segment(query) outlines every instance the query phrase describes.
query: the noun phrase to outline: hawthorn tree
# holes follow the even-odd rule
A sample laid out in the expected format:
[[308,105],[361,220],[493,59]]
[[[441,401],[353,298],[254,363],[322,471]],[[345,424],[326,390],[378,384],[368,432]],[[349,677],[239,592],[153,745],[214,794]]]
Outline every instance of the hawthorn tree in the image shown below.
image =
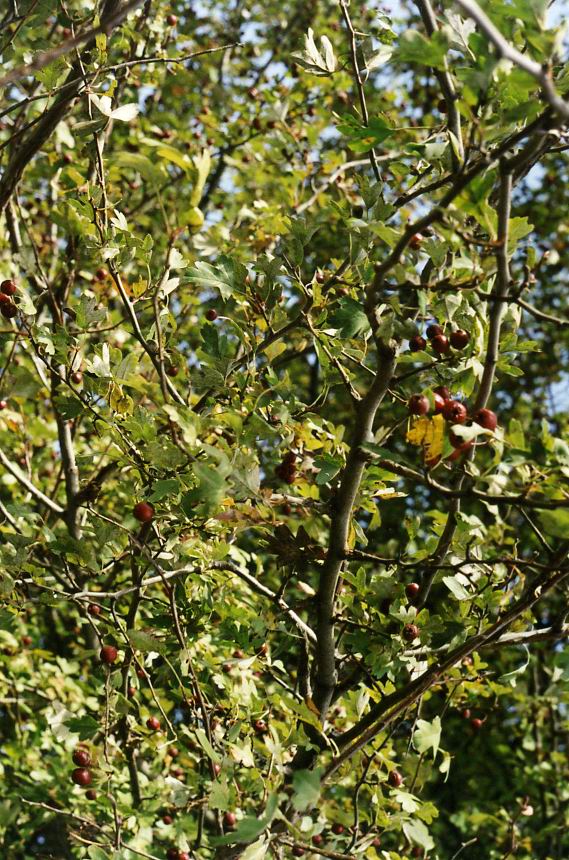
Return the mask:
[[1,471],[0,836],[3,857],[114,860],[300,856],[557,860],[569,856],[567,603],[569,515],[567,417],[567,136],[569,78],[555,5],[521,0],[481,7],[473,0],[362,6],[345,0],[190,3],[179,0],[11,0],[2,7],[0,145],[0,461]]

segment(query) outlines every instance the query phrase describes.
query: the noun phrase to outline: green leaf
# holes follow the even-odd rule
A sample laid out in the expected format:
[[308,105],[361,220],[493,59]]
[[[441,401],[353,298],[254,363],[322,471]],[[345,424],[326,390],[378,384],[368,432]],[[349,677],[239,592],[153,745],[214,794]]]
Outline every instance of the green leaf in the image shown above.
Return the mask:
[[321,791],[321,778],[323,771],[321,767],[314,770],[301,770],[294,773],[293,780],[294,793],[292,799],[293,806],[297,811],[301,812],[316,805],[319,799]]
[[394,58],[402,62],[411,63],[432,67],[441,70],[445,68],[445,59],[448,48],[448,38],[444,32],[437,30],[430,38],[426,38],[421,32],[413,30],[406,30],[400,38],[397,50]]
[[357,118],[348,114],[342,116],[340,123],[339,122],[337,127],[338,131],[348,138],[349,145],[355,152],[360,153],[366,152],[380,144],[394,133],[394,129],[383,119],[379,117],[372,117],[367,126],[362,124]]
[[85,740],[92,737],[100,730],[100,723],[88,714],[82,717],[69,719],[64,724],[70,731],[79,735],[79,740]]
[[454,577],[450,576],[441,578],[443,582],[455,597],[458,601],[469,599],[471,596],[464,586],[459,580],[459,575]]
[[434,843],[425,824],[421,821],[416,819],[415,820],[409,821],[403,823],[403,830],[408,840],[423,847],[427,851],[431,851],[434,847]]
[[200,745],[204,750],[210,759],[215,763],[220,763],[220,757],[215,751],[211,745],[205,733],[202,729],[198,728],[195,731],[195,735]]
[[363,310],[363,306],[358,302],[348,297],[344,297],[340,303],[339,307],[332,315],[329,320],[330,326],[338,330],[341,336],[345,338],[350,338],[362,333],[367,333],[370,329],[369,321]]
[[415,732],[413,736],[413,742],[416,749],[419,753],[423,753],[430,749],[433,749],[433,759],[435,758],[440,744],[442,726],[440,717],[436,716],[431,723],[421,719],[417,720]]
[[185,274],[185,278],[189,283],[193,283],[205,289],[218,290],[223,300],[227,300],[236,292],[243,292],[247,271],[246,267],[227,256],[221,255],[216,265],[201,261],[197,261],[193,267],[188,268]]
[[542,527],[545,533],[552,536],[565,539],[569,534],[569,510],[561,508],[554,510],[545,510],[540,512],[539,517]]
[[127,631],[130,643],[135,649],[144,653],[155,652],[162,654],[165,653],[166,649],[165,643],[148,633],[140,630],[131,629]]
[[314,465],[319,471],[315,481],[319,485],[327,484],[340,470],[343,462],[338,459],[334,458],[329,455],[325,455],[315,458]]

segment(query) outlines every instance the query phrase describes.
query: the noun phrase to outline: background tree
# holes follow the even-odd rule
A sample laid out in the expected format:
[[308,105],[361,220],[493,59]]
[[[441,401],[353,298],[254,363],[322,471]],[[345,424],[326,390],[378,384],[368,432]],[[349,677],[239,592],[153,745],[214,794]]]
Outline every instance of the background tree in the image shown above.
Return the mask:
[[569,854],[566,612],[569,516],[566,364],[568,355],[566,203],[568,80],[556,7],[520,0],[484,10],[471,0],[434,6],[427,0],[399,7],[328,2],[189,3],[146,0],[60,3],[11,0],[2,11],[0,142],[0,351],[1,578],[0,731],[2,857],[112,860],[290,856],[560,860]]

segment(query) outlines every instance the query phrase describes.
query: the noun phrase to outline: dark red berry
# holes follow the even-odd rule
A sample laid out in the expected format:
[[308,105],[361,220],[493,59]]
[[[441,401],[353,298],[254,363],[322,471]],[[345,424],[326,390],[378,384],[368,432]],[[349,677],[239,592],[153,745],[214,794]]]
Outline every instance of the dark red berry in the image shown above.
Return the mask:
[[218,317],[218,313],[217,312],[214,308],[210,308],[206,313],[206,319],[211,322],[215,321]]
[[390,785],[395,788],[399,788],[403,783],[403,777],[399,771],[394,770],[389,773],[388,781]]
[[305,851],[301,846],[297,845],[294,845],[292,849],[292,855],[296,857],[300,857],[305,855]]
[[465,422],[467,417],[467,409],[460,401],[454,400],[448,400],[444,405],[442,413],[445,419],[452,424],[461,424]]
[[473,718],[470,722],[471,728],[472,726],[473,731],[479,731],[483,725],[483,720],[479,718]]
[[237,659],[243,659],[245,655],[244,656],[244,652],[240,649],[235,649],[232,656]]
[[315,277],[316,281],[320,284],[324,283],[325,279],[325,275],[323,273],[319,272],[318,272]]
[[89,751],[83,747],[77,747],[74,751],[72,757],[74,764],[81,768],[88,768],[91,764],[91,757]]
[[237,817],[235,813],[231,811],[226,811],[223,817],[223,823],[226,828],[231,828],[235,827],[237,821]]
[[371,845],[372,847],[377,848],[381,847],[381,841],[379,837],[375,837],[372,842]]
[[427,327],[426,331],[427,339],[432,340],[435,336],[444,334],[442,327],[437,324],[431,324]]
[[423,241],[423,236],[419,233],[417,233],[412,235],[409,241],[410,247],[414,250],[419,250],[421,246]]
[[176,747],[169,747],[167,751],[170,756],[170,757],[174,758],[178,757],[179,753],[179,749]]
[[168,860],[180,860],[180,853],[179,849],[175,848],[169,848],[166,855],[167,859]]
[[88,611],[90,615],[96,617],[100,615],[101,613],[101,608],[99,605],[90,603],[88,606]]
[[116,647],[111,645],[104,645],[101,649],[100,654],[100,658],[102,662],[108,665],[113,664],[117,660],[118,656],[118,651]]
[[444,334],[439,334],[434,336],[431,341],[432,348],[438,355],[447,354],[450,350],[450,344],[448,339]]
[[312,838],[312,843],[317,846],[319,846],[323,844],[324,840],[323,836],[320,834],[315,834]]
[[166,369],[166,373],[169,377],[173,378],[177,376],[179,372],[179,368],[175,365],[171,365]]
[[448,387],[444,386],[438,386],[433,389],[433,392],[441,397],[444,401],[452,399],[451,393]]
[[140,523],[147,523],[151,522],[154,516],[154,509],[152,505],[143,501],[136,504],[133,509],[133,515]]
[[150,716],[146,721],[146,725],[149,730],[156,731],[160,731],[160,722],[158,718],[154,716]]
[[260,719],[254,721],[253,726],[255,731],[260,734],[263,734],[267,732],[267,725],[265,721]]
[[403,638],[408,642],[414,641],[419,635],[419,629],[417,625],[413,624],[406,624],[403,629],[402,634]]
[[415,599],[420,591],[420,587],[418,583],[411,582],[407,585],[405,591],[407,597],[411,600]]
[[18,313],[18,309],[16,305],[12,302],[7,303],[3,302],[0,305],[0,311],[3,316],[7,319],[11,319],[15,317]]
[[429,412],[430,406],[428,398],[424,395],[418,394],[413,394],[408,401],[408,410],[411,415],[421,416],[425,415]]
[[462,718],[465,719],[469,720],[471,717],[471,713],[470,709],[467,708],[463,710],[461,714]]
[[340,835],[343,834],[345,829],[343,824],[337,822],[332,825],[331,831],[336,835]]
[[168,814],[164,814],[166,815],[162,816],[162,820],[165,825],[171,825],[173,822],[173,817]]
[[131,685],[127,687],[127,694],[128,698],[134,698],[134,695],[135,697],[137,691],[135,687]]
[[92,781],[92,776],[90,771],[86,768],[76,768],[72,773],[71,777],[73,782],[77,785],[81,786],[85,786],[89,785]]
[[87,799],[92,801],[96,800],[97,796],[97,793],[95,789],[88,789],[85,794],[85,795]]
[[433,393],[434,405],[434,410],[435,414],[439,414],[444,410],[445,400],[437,393]]
[[173,14],[169,14],[166,20],[168,25],[172,27],[176,26],[177,22],[177,16]]
[[482,408],[473,416],[473,420],[482,427],[488,430],[494,431],[496,429],[498,422],[496,414],[493,411],[486,408]]
[[4,280],[0,285],[0,292],[8,296],[13,296],[17,290],[17,286],[13,280],[9,279],[10,280]]
[[97,269],[95,276],[97,280],[101,281],[105,280],[108,276],[108,272],[104,267],[103,269],[102,267]]
[[469,333],[465,330],[459,329],[460,330],[453,331],[450,335],[450,342],[452,347],[458,350],[464,349],[467,345],[469,343],[470,337]]
[[33,641],[32,637],[28,635],[24,635],[23,637],[22,635],[22,643],[25,647],[29,647],[32,643]]
[[83,379],[83,375],[81,371],[74,371],[70,376],[71,381],[75,384],[77,385],[81,384]]
[[424,350],[426,348],[427,342],[424,337],[420,335],[416,335],[409,339],[409,347],[411,352],[416,352]]

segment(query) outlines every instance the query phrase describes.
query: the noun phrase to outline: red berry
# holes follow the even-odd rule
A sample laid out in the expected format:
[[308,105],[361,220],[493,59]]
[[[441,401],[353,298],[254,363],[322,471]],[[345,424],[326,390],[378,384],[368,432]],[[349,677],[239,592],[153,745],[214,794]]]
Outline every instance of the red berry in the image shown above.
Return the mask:
[[[453,462],[458,460],[464,456],[473,446],[473,441],[464,442],[464,443],[457,447],[455,449],[446,459]],[[452,445],[452,439],[451,442]]]
[[142,680],[146,678],[146,674],[144,669],[140,668],[139,667],[136,671],[136,673],[137,677]]
[[21,640],[23,645],[26,647],[32,645],[33,640],[31,636],[27,635],[23,635]]
[[475,731],[479,731],[483,725],[483,720],[479,718],[473,718],[470,722],[471,727]]
[[190,860],[190,856],[187,852],[183,851],[180,851],[178,855],[178,860]]
[[450,335],[450,342],[453,348],[460,350],[465,348],[469,342],[470,338],[470,334],[466,330],[458,329],[460,330],[453,331]]
[[332,825],[332,831],[335,835],[339,835],[343,834],[345,829],[343,824],[337,822]]
[[154,509],[152,505],[143,501],[136,504],[133,509],[133,515],[140,523],[147,523],[151,522],[154,516]]
[[442,327],[437,324],[430,324],[426,330],[427,339],[432,340],[436,336],[444,334]]
[[260,734],[263,734],[267,732],[267,725],[265,721],[260,719],[254,721],[253,726],[256,732]]
[[211,322],[215,321],[218,317],[218,313],[217,312],[214,308],[210,308],[206,313],[206,319]]
[[461,714],[462,718],[465,719],[469,720],[471,717],[471,713],[470,709],[467,708],[463,710]]
[[135,687],[131,685],[127,687],[127,694],[128,698],[134,698],[134,695],[135,697],[137,691]]
[[11,319],[15,317],[18,313],[18,309],[16,305],[12,302],[7,303],[3,302],[0,305],[0,311],[6,319]]
[[403,782],[403,777],[399,771],[394,770],[389,773],[388,781],[391,786],[395,788],[399,788]]
[[150,716],[146,722],[147,728],[153,731],[160,731],[160,722],[158,718],[154,716]]
[[108,272],[105,268],[101,267],[96,270],[95,276],[97,280],[101,281],[105,280],[108,276]]
[[176,26],[178,20],[176,15],[172,14],[171,14],[167,16],[167,24],[172,27]]
[[98,617],[101,613],[101,608],[99,605],[90,603],[88,606],[88,613],[92,616]]
[[459,436],[451,432],[449,435],[449,440],[451,445],[456,449],[462,449],[466,445],[471,448],[472,442],[465,442],[465,440]]
[[177,376],[179,372],[179,368],[175,365],[171,365],[166,369],[166,373],[169,377],[173,378]]
[[413,250],[417,250],[421,247],[423,240],[423,236],[419,233],[417,233],[412,235],[409,241],[410,246]]
[[173,822],[173,818],[171,815],[165,814],[162,818],[163,823],[166,825],[171,825]]
[[440,334],[433,337],[431,341],[432,347],[435,352],[440,355],[443,354],[447,354],[450,350],[450,346],[447,336]]
[[413,624],[406,624],[403,629],[402,634],[403,637],[406,641],[411,642],[415,640],[419,635],[419,629],[417,625]]
[[375,848],[379,848],[381,845],[381,841],[379,837],[375,837],[372,842],[371,845],[371,846]]
[[419,335],[415,335],[409,339],[409,347],[411,352],[416,352],[421,351],[425,349],[427,344],[425,338]]
[[170,757],[174,758],[178,757],[179,753],[179,749],[176,747],[169,747],[167,751],[170,756]]
[[232,828],[236,826],[237,817],[235,813],[231,811],[226,811],[223,817],[223,822],[226,828]]
[[70,378],[73,383],[77,385],[81,384],[83,379],[83,375],[81,371],[75,371],[71,374]]
[[74,751],[72,757],[74,764],[81,768],[88,768],[91,764],[91,758],[90,754],[88,750],[82,747],[77,747]]
[[11,302],[11,298],[7,295],[1,292],[0,293],[0,304],[12,303]]
[[216,777],[221,773],[221,765],[217,763],[214,763],[212,767],[213,767],[213,771]]
[[183,769],[179,768],[173,768],[171,771],[171,775],[176,778],[180,780],[184,779],[184,773]]
[[296,857],[299,857],[304,856],[305,852],[303,848],[301,846],[295,845],[292,849],[292,855]]
[[453,424],[462,424],[466,421],[467,415],[467,409],[460,401],[454,400],[448,400],[443,407],[443,417],[449,422]]
[[96,800],[97,796],[97,794],[96,790],[92,789],[88,789],[85,794],[85,795],[87,799],[92,801]]
[[415,394],[410,397],[408,404],[408,410],[411,415],[425,415],[429,412],[430,406],[428,398],[425,395]]
[[320,834],[315,834],[312,838],[312,843],[317,846],[319,846],[323,844],[324,840],[323,836]]
[[13,280],[4,280],[0,285],[0,292],[8,296],[13,296],[17,290],[17,286]]
[[114,663],[118,657],[118,651],[116,647],[111,645],[104,645],[101,649],[100,654],[100,658],[102,662],[109,665]]
[[0,399],[0,411],[1,411],[7,408],[8,404],[7,401],[2,399],[1,401]]
[[438,386],[433,389],[434,394],[439,395],[444,401],[449,400],[453,397],[448,387],[444,386]]
[[232,656],[237,659],[243,659],[245,655],[244,656],[244,652],[240,649],[235,649]]
[[180,860],[180,851],[176,848],[170,848],[167,852],[167,860]]
[[486,408],[482,408],[473,416],[473,420],[482,427],[488,430],[494,431],[496,429],[498,422],[496,414],[493,411]]
[[437,393],[433,393],[434,403],[434,410],[435,414],[439,414],[444,410],[445,400]]
[[419,584],[412,582],[407,585],[405,590],[407,598],[411,600],[416,598],[420,590]]
[[92,781],[92,776],[90,771],[86,768],[76,768],[72,773],[71,777],[73,782],[77,785],[81,786],[85,786],[89,785]]

